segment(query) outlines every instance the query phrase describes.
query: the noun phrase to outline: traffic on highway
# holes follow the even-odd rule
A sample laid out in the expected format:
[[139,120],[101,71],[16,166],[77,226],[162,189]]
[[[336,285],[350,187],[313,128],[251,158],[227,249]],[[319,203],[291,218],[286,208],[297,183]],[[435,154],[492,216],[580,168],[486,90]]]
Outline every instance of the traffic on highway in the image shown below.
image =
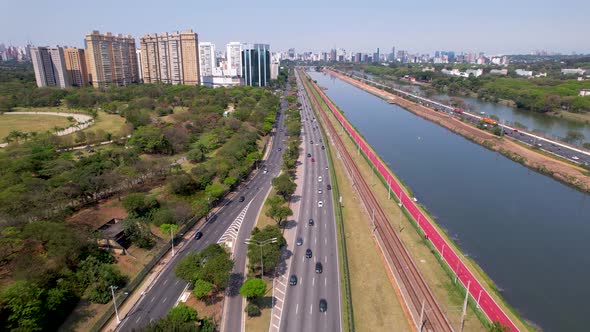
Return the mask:
[[300,218],[297,223],[296,238],[289,274],[289,287],[287,288],[280,326],[280,331],[341,331],[341,307],[338,253],[335,221],[328,163],[320,127],[311,107],[299,76],[297,74],[298,88],[298,99],[302,106],[302,136],[304,147],[306,165],[305,170]]

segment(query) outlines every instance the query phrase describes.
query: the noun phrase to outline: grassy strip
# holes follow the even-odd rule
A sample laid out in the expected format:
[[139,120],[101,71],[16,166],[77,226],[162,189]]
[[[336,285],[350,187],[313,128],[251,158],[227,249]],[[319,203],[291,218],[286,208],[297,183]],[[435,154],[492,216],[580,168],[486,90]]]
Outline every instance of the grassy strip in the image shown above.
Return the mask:
[[[513,314],[513,318],[519,319],[514,324],[520,323],[528,330],[534,330],[534,328],[527,323],[514,308],[505,301],[493,282],[473,260],[469,260],[468,268],[475,274],[476,273],[478,280],[483,281],[483,284],[487,284],[486,289],[492,294],[497,296],[495,298],[502,307],[510,309],[508,311]],[[453,281],[456,275],[443,259],[430,241],[424,240],[424,234],[417,223],[403,206],[402,211],[415,230],[420,235],[421,243],[427,246],[450,278]],[[433,218],[421,205],[421,210],[429,215],[431,222],[444,237],[447,243],[451,245],[456,252],[465,257],[461,250],[435,222],[432,222]],[[470,296],[469,301],[470,306],[478,317],[484,324],[489,325],[489,320],[482,311],[478,310],[476,302]],[[334,118],[336,123],[338,123],[354,145],[359,151],[368,165],[372,165],[370,160],[358,146],[350,134],[346,130],[338,120]],[[450,290],[454,295],[458,292],[461,298],[465,296],[466,288],[459,282],[455,285],[454,290]],[[381,182],[386,189],[388,188],[387,181],[377,172],[375,168],[371,166],[371,169],[374,174]],[[396,196],[392,195],[396,203],[400,203]],[[391,172],[395,178],[399,181],[396,175]],[[377,153],[374,154],[383,161]],[[327,105],[324,106],[327,110]],[[328,113],[331,113],[328,108]],[[313,91],[319,96],[317,92]]]

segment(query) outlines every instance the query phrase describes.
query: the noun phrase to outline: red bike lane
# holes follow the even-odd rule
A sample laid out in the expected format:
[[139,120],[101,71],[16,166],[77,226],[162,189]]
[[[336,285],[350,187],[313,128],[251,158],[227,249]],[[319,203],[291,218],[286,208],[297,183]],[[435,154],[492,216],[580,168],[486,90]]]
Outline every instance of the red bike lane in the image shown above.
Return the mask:
[[312,84],[314,88],[326,103],[332,112],[353,138],[356,143],[369,159],[389,185],[402,204],[417,223],[424,233],[426,238],[431,241],[433,245],[452,271],[456,274],[457,278],[468,290],[471,296],[489,319],[494,322],[499,322],[504,326],[508,327],[512,331],[520,331],[475,277],[471,271],[466,267],[457,254],[417,206],[412,198],[409,197],[404,191],[389,169],[383,164],[366,142],[334,105],[331,101],[316,84]]

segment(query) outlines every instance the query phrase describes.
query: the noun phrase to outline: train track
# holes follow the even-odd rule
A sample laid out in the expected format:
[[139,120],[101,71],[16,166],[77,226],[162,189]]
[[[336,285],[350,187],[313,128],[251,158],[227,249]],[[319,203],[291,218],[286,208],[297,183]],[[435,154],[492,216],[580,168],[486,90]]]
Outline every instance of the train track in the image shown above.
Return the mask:
[[439,305],[399,237],[386,214],[365,180],[334,127],[323,110],[317,96],[310,89],[316,89],[319,93],[319,88],[309,82],[308,77],[299,71],[309,96],[327,131],[342,160],[345,167],[374,226],[374,232],[383,253],[394,276],[404,299],[405,305],[418,331],[453,331],[449,321]]

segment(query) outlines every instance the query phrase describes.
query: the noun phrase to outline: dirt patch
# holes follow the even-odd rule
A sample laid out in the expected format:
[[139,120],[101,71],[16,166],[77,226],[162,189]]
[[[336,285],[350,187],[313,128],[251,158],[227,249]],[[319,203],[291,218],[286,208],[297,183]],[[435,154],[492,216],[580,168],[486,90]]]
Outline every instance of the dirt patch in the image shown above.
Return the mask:
[[77,212],[68,219],[68,222],[75,224],[88,226],[96,229],[105,223],[114,218],[124,219],[127,215],[127,213],[121,204],[121,202],[117,197],[83,209]]
[[474,127],[448,114],[434,111],[428,107],[412,102],[390,93],[360,82],[351,78],[329,70],[325,70],[329,73],[345,81],[379,97],[384,98],[397,105],[423,118],[436,123],[487,148],[498,152],[513,160],[518,162],[532,169],[553,177],[559,181],[575,187],[586,192],[590,192],[590,177],[586,175],[586,170],[580,167],[556,158],[543,154],[521,145],[509,139],[500,138],[486,131]]

